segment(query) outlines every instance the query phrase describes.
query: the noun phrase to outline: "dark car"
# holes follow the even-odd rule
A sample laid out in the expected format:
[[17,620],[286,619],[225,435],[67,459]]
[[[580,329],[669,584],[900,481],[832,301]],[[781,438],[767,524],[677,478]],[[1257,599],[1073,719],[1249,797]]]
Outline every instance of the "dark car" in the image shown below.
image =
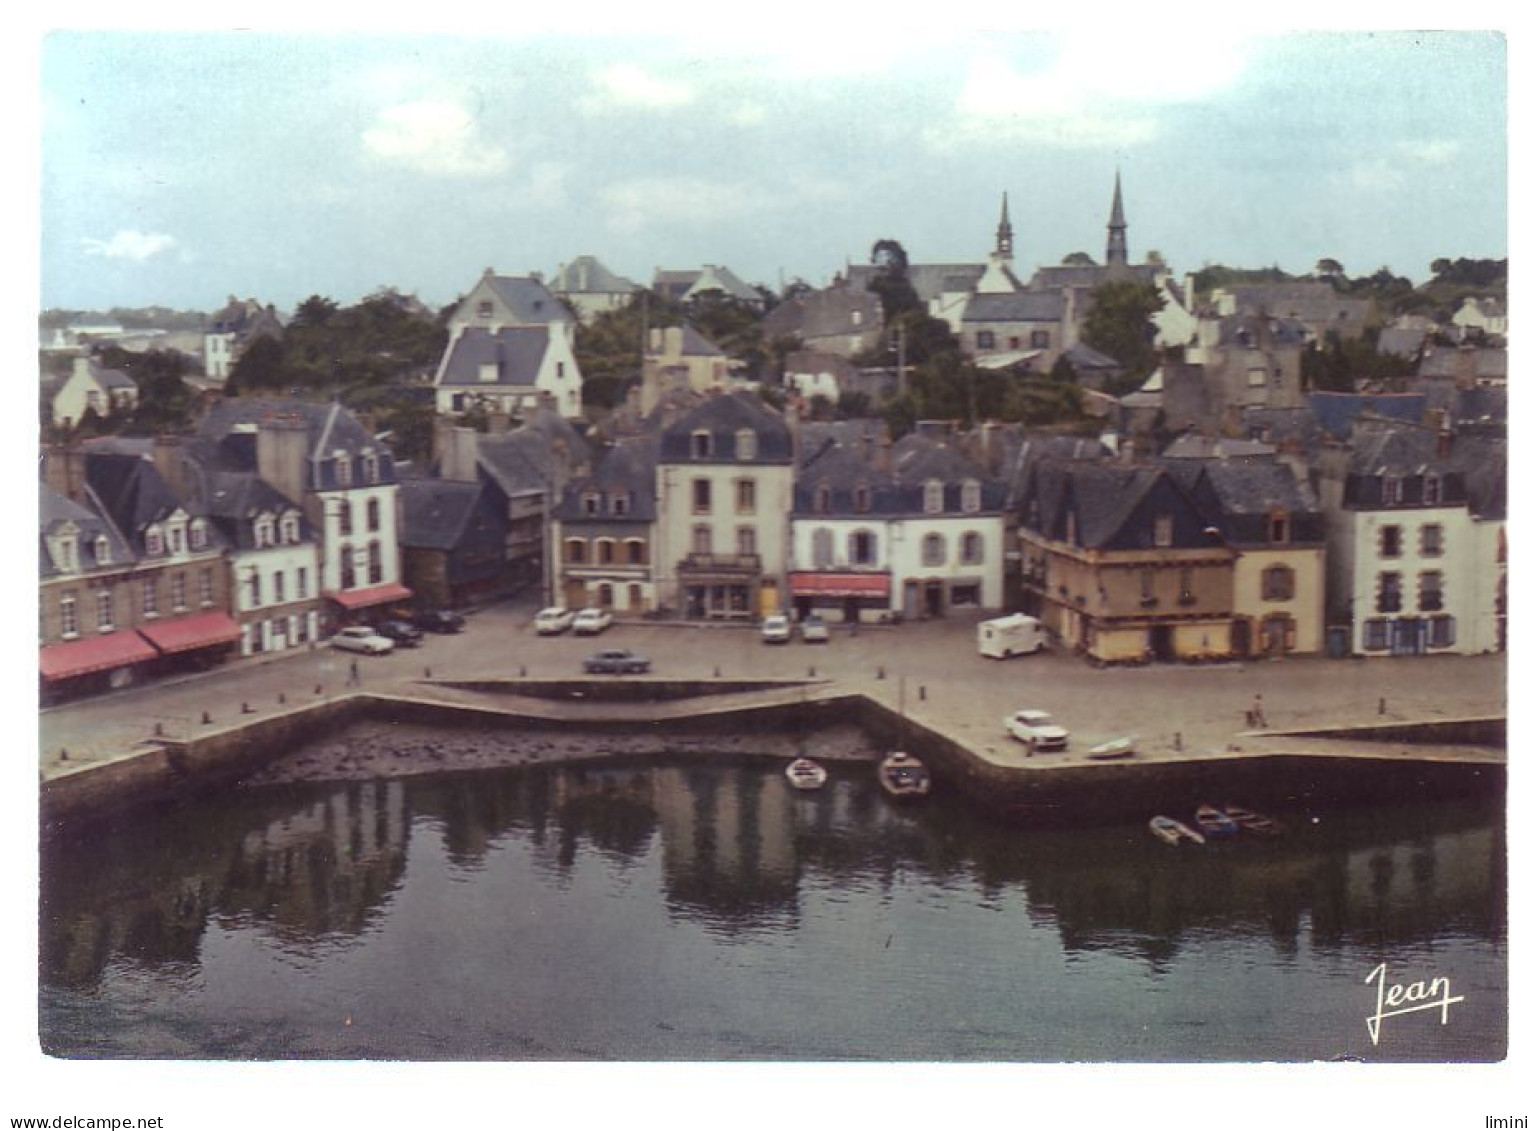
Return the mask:
[[392,641],[398,646],[407,647],[419,646],[423,639],[423,632],[410,622],[402,620],[387,620],[375,627],[378,634]]
[[417,612],[412,619],[412,623],[419,629],[430,632],[447,634],[462,632],[465,627],[465,619],[461,615],[446,610],[430,609]]
[[627,649],[605,649],[586,658],[583,663],[584,671],[590,674],[613,674],[644,673],[649,671],[651,664],[650,660]]

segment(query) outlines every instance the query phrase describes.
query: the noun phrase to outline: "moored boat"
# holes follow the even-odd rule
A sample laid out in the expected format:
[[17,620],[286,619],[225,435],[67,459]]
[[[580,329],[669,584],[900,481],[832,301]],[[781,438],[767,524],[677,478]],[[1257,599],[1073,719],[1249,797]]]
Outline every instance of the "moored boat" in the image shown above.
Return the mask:
[[1092,747],[1087,753],[1087,758],[1094,760],[1113,760],[1133,757],[1136,753],[1136,739],[1130,735]]
[[789,763],[785,770],[786,777],[794,788],[807,791],[819,789],[826,783],[828,775],[826,769],[812,759],[800,757]]
[[1202,805],[1195,811],[1195,822],[1198,829],[1208,838],[1221,838],[1235,836],[1239,830],[1237,823],[1222,811],[1211,805]]
[[1282,831],[1282,825],[1273,818],[1243,807],[1229,804],[1224,806],[1223,810],[1228,817],[1243,830],[1269,836],[1278,836]]
[[1158,815],[1149,820],[1149,827],[1152,833],[1167,844],[1177,845],[1184,841],[1199,844],[1205,844],[1205,837],[1181,822],[1163,815]]
[[878,768],[878,781],[887,794],[895,798],[907,799],[925,796],[930,791],[932,780],[928,769],[916,758],[904,752],[893,752],[883,759]]

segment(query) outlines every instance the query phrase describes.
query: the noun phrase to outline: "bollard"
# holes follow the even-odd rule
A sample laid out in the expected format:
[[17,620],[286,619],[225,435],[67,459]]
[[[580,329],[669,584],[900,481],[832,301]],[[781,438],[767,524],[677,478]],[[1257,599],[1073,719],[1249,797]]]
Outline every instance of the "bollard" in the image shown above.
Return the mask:
[[519,670],[519,675],[521,679],[527,676],[527,672],[526,665],[520,665]]
[[242,700],[241,709],[241,714],[249,714],[253,712],[248,702]]
[[808,667],[808,678],[815,678],[817,673],[816,668],[814,665]]
[[919,685],[919,697],[920,701],[926,701],[926,685]]
[[314,690],[314,694],[318,696],[323,694],[323,686],[320,684],[316,684]]
[[202,712],[201,721],[203,725],[210,725],[212,721],[209,711]]
[[713,670],[714,678],[720,678],[722,673],[719,665],[716,665]]
[[70,759],[66,748],[61,747],[59,753],[59,761],[67,761]]
[[1386,702],[1385,698],[1379,698],[1379,700],[1377,712],[1380,717],[1386,714]]
[[884,666],[878,666],[876,676],[877,681],[886,679]]
[[1176,731],[1174,735],[1174,749],[1177,751],[1182,751],[1183,747],[1182,732]]
[[160,737],[164,735],[163,723],[157,721],[154,726],[154,734],[156,737]]
[[424,676],[429,679],[432,678],[432,669],[428,666],[424,666]]
[[280,705],[286,704],[286,694],[280,691],[277,700]]

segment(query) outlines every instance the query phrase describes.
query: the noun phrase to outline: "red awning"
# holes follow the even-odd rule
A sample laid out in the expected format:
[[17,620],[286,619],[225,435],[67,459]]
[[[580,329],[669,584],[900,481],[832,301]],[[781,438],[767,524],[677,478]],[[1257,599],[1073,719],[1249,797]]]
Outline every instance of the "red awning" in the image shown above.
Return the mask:
[[141,626],[139,631],[164,655],[201,648],[232,643],[241,639],[242,629],[228,614],[221,612],[210,612],[186,618]]
[[413,591],[396,582],[361,590],[339,591],[327,591],[324,596],[345,608],[351,610],[371,607],[396,601],[409,600],[413,595]]
[[98,671],[108,670],[154,659],[157,653],[137,632],[125,630],[94,638],[45,646],[40,649],[40,673],[45,680],[59,680]]
[[792,573],[790,579],[792,597],[854,597],[887,598],[890,592],[890,574],[808,573]]

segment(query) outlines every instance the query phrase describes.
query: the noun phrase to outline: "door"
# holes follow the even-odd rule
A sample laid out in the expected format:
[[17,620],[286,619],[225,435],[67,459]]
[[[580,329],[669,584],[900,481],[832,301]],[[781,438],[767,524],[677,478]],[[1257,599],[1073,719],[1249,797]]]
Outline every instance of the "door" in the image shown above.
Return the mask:
[[1149,630],[1149,646],[1153,659],[1160,662],[1166,662],[1174,659],[1173,638],[1173,631],[1170,625],[1154,625]]
[[1424,636],[1421,630],[1423,622],[1418,618],[1401,618],[1393,621],[1392,651],[1393,655],[1409,655],[1420,654],[1424,649]]
[[1232,621],[1231,636],[1231,646],[1234,654],[1241,657],[1247,657],[1250,653],[1250,623],[1248,619],[1240,617]]
[[943,593],[943,582],[932,580],[925,584],[925,611],[928,616],[934,618],[943,616],[944,610]]

